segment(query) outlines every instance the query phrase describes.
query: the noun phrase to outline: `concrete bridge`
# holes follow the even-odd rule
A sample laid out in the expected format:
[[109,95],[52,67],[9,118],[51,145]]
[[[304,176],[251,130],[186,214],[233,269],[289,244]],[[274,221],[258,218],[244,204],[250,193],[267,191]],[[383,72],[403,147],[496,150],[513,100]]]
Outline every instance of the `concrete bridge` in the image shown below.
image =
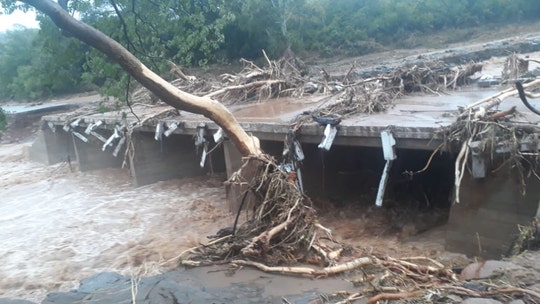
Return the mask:
[[[441,96],[412,96],[396,100],[391,108],[384,113],[372,114],[360,114],[344,119],[337,127],[337,134],[328,151],[323,151],[317,146],[323,141],[325,126],[315,123],[302,126],[297,135],[305,158],[302,166],[303,184],[309,196],[343,197],[363,193],[373,193],[370,203],[375,204],[376,194],[387,160],[382,152],[389,147],[380,140],[383,131],[396,141],[392,148],[396,157],[388,174],[385,197],[416,199],[431,208],[450,210],[446,227],[446,246],[448,250],[489,258],[505,254],[519,231],[517,226],[527,224],[537,215],[540,196],[539,181],[533,177],[526,177],[525,195],[515,171],[502,168],[493,171],[477,163],[488,164],[492,161],[487,156],[475,157],[461,184],[460,204],[453,203],[455,152],[436,153],[428,169],[413,179],[407,179],[403,172],[420,170],[425,166],[432,153],[445,140],[441,129],[453,124],[458,108],[491,95],[494,91],[475,90],[459,92]],[[206,174],[210,171],[226,172],[229,177],[242,163],[240,155],[234,146],[226,140],[220,145],[214,144],[213,135],[219,130],[215,124],[204,117],[183,112],[170,111],[158,116],[171,107],[139,105],[133,108],[142,123],[125,110],[114,112],[80,115],[66,114],[45,116],[39,137],[31,149],[32,158],[47,164],[76,160],[81,171],[120,166],[124,163],[129,167],[135,187],[165,180]],[[230,106],[231,110],[246,130],[259,138],[263,149],[281,160],[284,139],[290,128],[290,122],[301,113],[323,106],[332,100],[323,96],[309,99],[281,99],[258,103]],[[537,125],[540,116],[535,116],[521,104],[517,98],[509,98],[501,106],[501,110],[515,106],[519,114],[514,119],[518,124]],[[131,134],[131,143],[126,141],[120,126],[138,125]],[[238,193],[230,192],[231,211],[236,209],[234,202]],[[206,144],[206,152],[215,147],[203,161],[201,153]],[[485,177],[477,171],[484,171]]]

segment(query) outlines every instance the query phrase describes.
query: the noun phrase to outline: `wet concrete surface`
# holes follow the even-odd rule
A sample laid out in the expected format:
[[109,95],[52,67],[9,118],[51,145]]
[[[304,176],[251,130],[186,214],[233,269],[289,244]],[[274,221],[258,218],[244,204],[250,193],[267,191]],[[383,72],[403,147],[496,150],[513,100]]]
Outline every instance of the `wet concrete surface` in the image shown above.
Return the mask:
[[[141,278],[121,275],[113,272],[102,272],[81,281],[78,288],[67,292],[57,292],[49,293],[42,303],[47,304],[89,303],[96,304],[121,303],[217,303],[253,304],[260,303],[283,303],[283,298],[295,304],[309,303],[317,299],[319,295],[332,293],[338,290],[345,290],[351,288],[353,284],[340,278],[335,278],[319,280],[270,274],[251,269],[242,269],[233,274],[227,266],[215,266],[190,269],[179,269],[167,272],[163,274]],[[34,302],[0,298],[0,304],[25,304]]]
[[[440,128],[454,124],[460,108],[495,94],[508,87],[498,86],[482,89],[471,86],[442,95],[411,95],[395,100],[385,112],[366,114],[358,114],[344,118],[339,126],[335,144],[343,145],[370,146],[380,147],[380,132],[389,128],[392,129],[398,148],[421,149],[435,149],[443,138]],[[290,124],[299,115],[336,102],[337,97],[319,96],[304,100],[285,98],[256,103],[230,106],[231,110],[244,129],[263,140],[282,141],[290,129]],[[204,117],[190,113],[180,112],[179,116],[174,115],[159,119],[167,126],[174,122],[180,125],[173,133],[193,135],[201,124],[205,124],[210,132],[215,132],[217,125]],[[517,114],[507,119],[518,124],[536,124],[540,122],[540,118],[525,107],[517,97],[510,97],[491,111],[505,111],[516,105]],[[313,122],[304,125],[297,133],[303,142],[318,143],[322,140],[324,127]],[[82,126],[102,120],[106,129],[122,122],[122,111],[84,116]],[[134,111],[143,121],[171,107],[162,105],[160,106],[134,106]],[[69,115],[51,115],[44,118],[62,127],[66,121],[71,121]],[[147,121],[141,131],[154,132],[158,119]],[[136,119],[128,116],[126,123],[135,125]],[[531,100],[535,106],[539,101]]]

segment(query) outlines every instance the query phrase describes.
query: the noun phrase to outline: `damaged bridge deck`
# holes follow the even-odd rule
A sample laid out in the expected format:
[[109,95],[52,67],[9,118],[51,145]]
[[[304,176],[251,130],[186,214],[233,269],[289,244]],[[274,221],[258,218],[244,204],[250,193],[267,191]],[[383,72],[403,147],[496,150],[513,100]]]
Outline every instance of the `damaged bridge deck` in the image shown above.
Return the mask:
[[[441,128],[453,124],[458,108],[494,94],[494,90],[472,90],[461,92],[454,92],[448,95],[410,96],[396,100],[392,106],[385,113],[360,114],[345,118],[339,125],[337,135],[334,143],[338,145],[347,145],[377,147],[381,146],[380,134],[384,130],[391,130],[396,140],[396,148],[432,150],[439,145],[442,139]],[[301,99],[286,98],[233,106],[229,107],[244,129],[263,140],[282,141],[289,130],[290,124],[296,116],[332,102],[331,98],[319,97],[309,99]],[[171,114],[146,120],[171,107],[167,106],[136,106],[132,108],[141,121],[145,121],[138,131],[154,132],[158,123],[163,122],[166,131],[174,122],[179,126],[171,134],[194,135],[203,123],[209,131],[217,131],[217,125],[204,117],[184,112],[179,115]],[[79,115],[68,114],[44,116],[45,121],[61,127],[80,118],[80,126],[84,127],[99,121],[104,123],[98,128],[112,130],[115,125],[135,125],[138,120],[125,109],[124,110],[99,114]],[[517,123],[535,124],[540,121],[540,117],[534,115],[516,98],[507,99],[500,107],[502,111],[515,105],[519,114]],[[315,122],[302,126],[298,133],[303,143],[320,143],[325,128]]]
[[[30,152],[37,159],[49,164],[77,158],[80,171],[127,165],[133,178],[134,185],[139,186],[162,180],[205,174],[208,170],[217,171],[226,171],[229,177],[241,164],[241,157],[235,147],[227,141],[212,152],[206,160],[201,154],[203,143],[196,150],[197,135],[204,135],[206,146],[208,152],[216,145],[212,136],[219,130],[216,124],[201,116],[183,112],[179,113],[167,106],[134,105],[133,110],[143,124],[126,109],[109,113],[65,114],[44,116],[42,132]],[[526,195],[522,195],[518,185],[512,175],[500,172],[491,174],[487,179],[476,179],[467,173],[461,193],[461,204],[451,206],[447,237],[447,245],[450,250],[461,251],[472,255],[497,256],[506,252],[518,230],[517,225],[526,223],[536,215],[540,190],[538,181],[530,179]],[[388,158],[383,158],[382,131],[390,131],[395,141],[395,148],[410,151],[422,151],[427,163],[427,156],[443,142],[445,136],[441,130],[455,122],[458,109],[496,93],[493,89],[483,90],[474,89],[470,91],[455,91],[447,95],[409,96],[395,100],[390,108],[383,113],[359,114],[344,118],[337,128],[337,134],[328,154],[337,153],[335,149],[346,147],[367,148],[376,150],[376,171],[383,175],[384,162]],[[291,123],[297,116],[334,102],[332,98],[323,96],[303,99],[286,98],[233,106],[229,107],[246,131],[258,137],[264,150],[280,159],[284,139],[290,128]],[[325,126],[311,121],[298,129],[297,137],[306,152],[306,184],[315,179],[311,175],[321,174],[324,180],[338,179],[340,173],[336,171],[333,177],[326,168],[309,170],[309,158],[317,157],[317,145],[323,141]],[[506,99],[499,107],[500,111],[516,106],[517,114],[509,118],[517,124],[538,125],[540,117],[530,112],[516,97]],[[356,149],[346,155],[336,155],[334,162],[345,162],[344,168],[355,162],[361,169],[371,161],[358,162],[347,158],[363,158]],[[132,130],[130,143],[125,142],[122,127],[139,125]],[[451,163],[445,174],[453,176],[453,157],[449,157]],[[325,185],[316,184],[311,188],[325,189]],[[430,188],[431,182],[421,186]],[[131,148],[125,153],[128,144]],[[353,179],[351,186],[356,187]],[[479,253],[479,241],[482,245]]]

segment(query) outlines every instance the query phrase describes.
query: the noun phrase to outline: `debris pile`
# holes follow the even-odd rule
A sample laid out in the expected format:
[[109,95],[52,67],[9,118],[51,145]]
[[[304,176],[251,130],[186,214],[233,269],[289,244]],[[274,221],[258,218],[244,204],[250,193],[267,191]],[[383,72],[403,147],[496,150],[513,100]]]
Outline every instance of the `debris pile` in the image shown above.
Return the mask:
[[[232,176],[228,183],[235,184],[247,183],[248,187],[245,193],[233,227],[220,230],[216,235],[211,237],[212,241],[208,244],[189,251],[189,258],[180,262],[185,265],[201,265],[212,264],[217,261],[227,261],[241,257],[264,261],[270,265],[290,264],[306,260],[309,249],[316,241],[317,229],[328,230],[316,223],[316,214],[308,197],[299,190],[294,173],[287,173],[272,160],[263,155],[259,157],[254,156],[245,162],[243,168]],[[249,193],[257,200],[252,207],[245,203]],[[255,173],[250,182],[241,173],[250,170]],[[242,211],[249,215],[249,219],[243,223],[238,223]]]
[[457,146],[459,150],[455,165],[455,200],[459,203],[459,194],[461,181],[465,173],[470,158],[473,157],[471,170],[474,177],[485,177],[487,168],[480,158],[474,160],[474,156],[489,155],[493,161],[499,157],[500,168],[506,165],[517,170],[521,184],[522,193],[525,194],[525,177],[532,175],[540,178],[537,174],[539,150],[536,139],[540,130],[536,125],[519,123],[515,123],[509,119],[517,112],[515,106],[504,110],[498,110],[498,106],[508,97],[519,95],[525,105],[534,112],[540,115],[540,111],[533,107],[527,100],[527,96],[535,98],[539,96],[523,90],[526,88],[532,90],[540,86],[540,80],[536,80],[523,85],[517,81],[516,88],[509,88],[494,95],[469,105],[461,110],[454,124],[442,130],[446,138],[446,148],[453,149]]
[[507,57],[506,61],[505,61],[501,76],[503,81],[516,81],[521,77],[528,72],[529,68],[529,61],[525,59],[521,58],[515,53]]
[[[338,76],[329,74],[324,68],[310,68],[288,48],[280,60],[270,60],[264,51],[265,65],[261,67],[252,61],[241,59],[244,68],[236,74],[225,73],[220,75],[220,81],[187,75],[171,61],[171,74],[178,78],[170,82],[182,90],[200,96],[210,97],[226,104],[266,101],[273,98],[290,97],[298,98],[313,95],[326,95],[331,102],[327,103],[314,114],[325,117],[329,112],[334,115],[345,116],[361,113],[375,113],[385,111],[392,103],[394,99],[404,94],[419,92],[441,94],[448,89],[454,89],[458,86],[467,84],[470,76],[481,70],[483,65],[473,62],[459,66],[450,66],[441,61],[427,61],[420,64],[410,64],[399,67],[389,72],[379,73],[374,77],[363,77],[358,73],[356,64],[352,65],[346,75]],[[144,88],[137,88],[132,92],[131,99],[133,103],[155,104],[159,100]]]

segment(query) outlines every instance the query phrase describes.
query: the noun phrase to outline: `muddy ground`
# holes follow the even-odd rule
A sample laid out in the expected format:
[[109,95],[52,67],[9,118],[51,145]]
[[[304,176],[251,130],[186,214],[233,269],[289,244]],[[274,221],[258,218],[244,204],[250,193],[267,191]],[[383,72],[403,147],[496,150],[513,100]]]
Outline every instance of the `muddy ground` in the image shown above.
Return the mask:
[[[206,237],[231,224],[232,216],[227,210],[222,175],[163,182],[135,189],[131,187],[129,173],[120,169],[99,170],[83,174],[73,170],[65,163],[47,167],[27,160],[27,151],[39,124],[35,123],[20,129],[10,128],[4,135],[0,149],[0,239],[2,243],[0,273],[0,303],[9,303],[5,298],[52,303],[83,302],[93,297],[94,303],[131,302],[133,281],[142,280],[138,293],[142,302],[147,295],[156,303],[167,301],[181,303],[282,303],[282,296],[293,302],[308,303],[320,295],[342,290],[353,292],[365,287],[354,285],[361,273],[354,272],[332,278],[313,280],[271,275],[253,270],[239,270],[232,272],[228,266],[187,270],[177,269],[174,259],[183,250],[207,241]],[[475,261],[473,257],[444,251],[444,221],[434,221],[427,230],[420,226],[429,219],[399,220],[394,210],[375,209],[370,202],[358,201],[346,204],[321,200],[316,202],[323,225],[332,229],[334,236],[359,254],[375,253],[397,257],[423,256],[433,258],[450,267],[463,267]],[[326,60],[313,68],[324,67],[333,75],[345,74],[354,62],[365,67],[364,72],[374,71],[374,64],[389,69],[404,62],[451,55],[470,54],[470,50],[499,49],[509,42],[540,37],[540,26],[536,24],[519,30],[520,36],[511,35],[496,41],[477,40],[467,45],[445,45],[444,49],[391,50],[381,54],[353,58]],[[502,268],[514,268],[497,273],[490,279],[540,292],[540,252],[527,252],[514,258]],[[491,58],[489,62],[497,66],[504,58]],[[457,297],[446,302],[458,303],[467,297]],[[117,298],[108,298],[112,289]],[[534,57],[540,58],[539,53],[530,53]],[[65,293],[76,288],[79,292]],[[69,97],[70,101],[82,99]]]

